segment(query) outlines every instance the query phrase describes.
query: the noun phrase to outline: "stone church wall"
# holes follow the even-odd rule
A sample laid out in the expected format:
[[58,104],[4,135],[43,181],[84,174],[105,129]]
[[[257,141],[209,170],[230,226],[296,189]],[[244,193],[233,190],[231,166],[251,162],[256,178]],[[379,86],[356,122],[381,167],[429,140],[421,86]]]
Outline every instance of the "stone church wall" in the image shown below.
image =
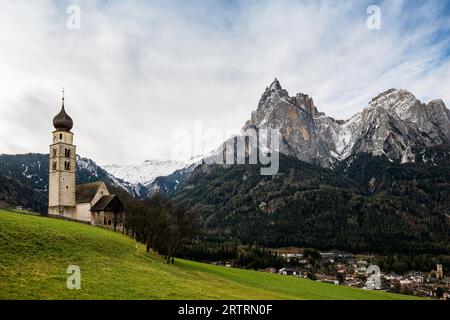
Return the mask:
[[84,203],[80,204],[77,204],[76,209],[76,219],[83,221],[90,222],[91,220],[91,214],[90,210],[91,208],[91,204],[89,203]]

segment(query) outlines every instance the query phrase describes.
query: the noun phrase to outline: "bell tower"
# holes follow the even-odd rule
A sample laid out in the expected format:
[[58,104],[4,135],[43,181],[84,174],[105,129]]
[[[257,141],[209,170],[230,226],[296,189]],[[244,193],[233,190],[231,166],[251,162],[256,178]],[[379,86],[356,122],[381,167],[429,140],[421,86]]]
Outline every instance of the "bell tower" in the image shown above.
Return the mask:
[[62,107],[60,112],[54,117],[53,122],[55,130],[52,134],[52,144],[50,145],[49,162],[49,197],[48,214],[62,216],[70,218],[76,218],[76,201],[75,197],[76,187],[76,147],[73,143],[73,134],[71,130],[73,127],[73,121],[67,114],[65,110],[65,103],[64,90],[63,88],[62,103]]

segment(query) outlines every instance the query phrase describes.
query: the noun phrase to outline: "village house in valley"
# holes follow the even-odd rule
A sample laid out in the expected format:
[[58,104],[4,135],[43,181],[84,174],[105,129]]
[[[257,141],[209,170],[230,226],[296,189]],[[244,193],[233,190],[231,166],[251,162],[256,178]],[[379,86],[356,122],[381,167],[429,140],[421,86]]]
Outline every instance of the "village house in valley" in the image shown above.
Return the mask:
[[91,224],[104,227],[118,231],[123,231],[124,221],[124,208],[119,198],[115,195],[110,193],[105,183],[101,181],[80,185],[76,185],[76,147],[73,143],[73,139],[74,135],[71,131],[73,127],[73,121],[65,111],[64,100],[64,95],[62,101],[62,107],[60,113],[55,116],[53,122],[55,129],[52,134],[53,138],[53,142],[50,146],[49,163],[49,198],[48,213],[49,215]]

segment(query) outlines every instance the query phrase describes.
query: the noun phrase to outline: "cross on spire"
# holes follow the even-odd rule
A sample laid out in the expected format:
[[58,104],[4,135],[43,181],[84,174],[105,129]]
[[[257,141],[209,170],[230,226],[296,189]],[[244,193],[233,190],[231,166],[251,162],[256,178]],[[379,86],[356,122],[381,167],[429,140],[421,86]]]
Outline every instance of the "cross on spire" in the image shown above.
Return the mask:
[[64,108],[65,93],[65,89],[63,86],[62,91],[62,107]]

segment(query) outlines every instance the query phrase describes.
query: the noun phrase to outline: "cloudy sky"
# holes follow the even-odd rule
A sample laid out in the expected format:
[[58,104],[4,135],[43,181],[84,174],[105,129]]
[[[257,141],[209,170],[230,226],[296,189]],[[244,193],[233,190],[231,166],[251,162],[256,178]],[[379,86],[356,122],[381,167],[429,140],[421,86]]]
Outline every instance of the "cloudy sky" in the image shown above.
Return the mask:
[[[343,120],[362,109],[372,97],[391,87],[408,89],[423,101],[440,98],[450,106],[450,1],[280,1],[247,0],[113,1],[0,0],[0,143],[0,153],[48,152],[53,116],[59,111],[62,86],[66,88],[67,111],[75,121],[74,133],[79,154],[101,163],[139,163],[146,159],[165,159],[171,157],[174,146],[173,132],[180,129],[193,130],[194,123],[201,123],[204,129],[215,129],[225,132],[240,129],[256,107],[263,90],[277,77],[291,95],[301,91],[312,96],[320,110]],[[377,4],[381,9],[381,30],[367,29],[367,6]],[[72,16],[66,12],[73,3],[81,9],[81,29],[67,28],[67,22]]]

